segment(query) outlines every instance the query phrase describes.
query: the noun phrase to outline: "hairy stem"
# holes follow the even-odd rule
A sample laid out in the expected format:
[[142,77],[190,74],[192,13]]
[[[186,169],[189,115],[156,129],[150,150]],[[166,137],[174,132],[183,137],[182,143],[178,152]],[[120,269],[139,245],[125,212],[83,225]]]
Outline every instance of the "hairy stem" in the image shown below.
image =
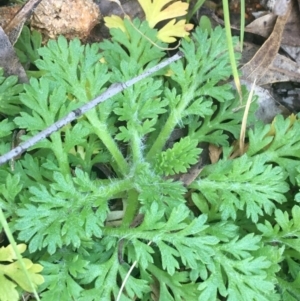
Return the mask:
[[170,136],[174,129],[181,119],[182,115],[182,113],[184,110],[188,105],[193,98],[193,93],[195,89],[195,87],[191,87],[191,89],[187,89],[187,92],[184,93],[181,100],[176,109],[173,110],[169,116],[165,124],[161,130],[156,140],[146,156],[147,160],[153,160],[157,154],[161,152],[167,140]]
[[138,199],[138,193],[136,190],[132,189],[131,189],[128,194],[127,204],[124,217],[123,216],[122,226],[127,227],[129,227],[135,216],[137,214],[139,202]]
[[142,161],[143,159],[142,148],[142,144],[141,139],[137,131],[134,131],[133,136],[132,134],[131,144],[131,148],[133,159],[133,164],[136,165]]
[[95,110],[90,110],[86,115],[89,121],[93,127],[94,132],[101,140],[105,146],[111,154],[117,166],[117,170],[116,167],[115,169],[114,162],[111,163],[115,170],[116,174],[122,173],[120,174],[124,175],[128,174],[129,169],[128,164],[115,141],[112,137],[108,131],[107,126],[107,125],[101,122],[98,118]]
[[69,165],[68,156],[66,152],[64,150],[60,132],[56,132],[51,135],[52,145],[53,145],[52,150],[54,153],[59,165],[61,171],[63,175],[70,175],[70,169]]

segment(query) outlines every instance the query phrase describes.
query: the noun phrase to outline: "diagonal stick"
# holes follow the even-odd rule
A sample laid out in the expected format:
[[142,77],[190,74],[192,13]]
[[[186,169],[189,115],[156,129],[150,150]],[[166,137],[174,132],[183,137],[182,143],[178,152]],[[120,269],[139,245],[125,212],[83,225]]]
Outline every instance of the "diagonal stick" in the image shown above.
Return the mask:
[[12,159],[12,158],[21,154],[41,140],[44,139],[64,126],[73,121],[102,102],[114,96],[122,91],[163,68],[176,61],[182,58],[185,55],[181,52],[178,53],[157,65],[153,67],[141,74],[125,82],[121,83],[115,83],[110,86],[107,90],[96,98],[89,102],[79,108],[72,111],[63,118],[59,120],[33,137],[22,143],[18,146],[0,157],[0,165],[1,165]]

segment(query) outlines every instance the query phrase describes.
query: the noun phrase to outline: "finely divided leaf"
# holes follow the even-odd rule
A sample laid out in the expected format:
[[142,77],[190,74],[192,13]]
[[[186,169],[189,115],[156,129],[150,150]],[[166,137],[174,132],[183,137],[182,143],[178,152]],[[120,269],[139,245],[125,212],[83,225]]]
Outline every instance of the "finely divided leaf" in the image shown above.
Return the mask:
[[173,147],[159,154],[156,163],[156,171],[167,176],[176,174],[181,173],[185,173],[190,166],[197,163],[198,156],[201,152],[201,149],[197,148],[198,142],[195,138],[193,141],[190,137],[184,137],[179,142],[175,143]]
[[220,211],[223,219],[231,218],[236,220],[237,211],[245,208],[246,212],[247,218],[251,218],[252,222],[257,222],[259,215],[263,215],[263,212],[270,215],[275,208],[275,202],[282,203],[286,201],[284,193],[288,191],[289,187],[284,181],[286,177],[281,168],[266,164],[267,158],[262,155],[251,158],[245,155],[232,161],[228,160],[224,161],[220,161],[213,165],[207,167],[202,174],[202,178],[198,181],[193,183],[191,187],[200,191],[207,200],[211,204]]
[[29,62],[32,64],[34,64],[36,60],[40,58],[39,53],[38,55],[38,50],[42,45],[42,34],[38,31],[34,30],[30,31],[30,30],[27,26],[23,26],[22,32],[21,33],[17,41],[14,46],[16,53],[20,60],[20,62],[26,66]]
[[300,158],[300,151],[299,153],[300,141],[299,135],[300,127],[300,122],[299,118],[294,121],[290,118],[285,118],[281,115],[277,115],[273,122],[272,128],[258,124],[254,126],[254,129],[249,131],[249,144],[248,155],[253,156],[256,154],[264,152],[264,153],[268,158],[268,162],[274,162],[282,168],[286,170],[292,183],[295,184],[295,178],[297,174],[296,168],[298,165],[297,163]]
[[11,76],[7,77],[7,78],[3,76],[4,72],[2,68],[0,68],[0,112],[1,114],[13,116],[21,111],[20,105],[21,103],[19,99],[19,95],[22,91],[23,89],[23,85],[21,84],[17,84],[18,80],[18,76]]
[[[119,76],[120,71],[124,72],[125,71],[122,65],[127,61],[127,69],[130,68],[131,77],[136,76],[141,70],[141,68],[148,68],[158,63],[161,58],[165,56],[163,50],[152,44],[139,33],[137,31],[128,20],[124,19],[124,25],[128,34],[127,35],[119,29],[111,29],[112,40],[106,40],[100,43],[100,49],[103,50],[103,56],[109,67],[114,71],[113,78],[114,82],[122,81]],[[156,34],[156,30],[150,28],[146,21],[140,22],[137,18],[133,22],[134,26],[140,30],[142,34],[146,36],[160,47],[165,46],[161,42],[157,41]]]
[[[252,252],[259,248],[260,237],[250,234],[241,239],[236,238],[228,243],[218,245],[215,249],[216,251],[212,265],[207,266],[210,272],[210,276],[201,283],[198,288],[201,292],[198,299],[200,301],[205,301],[216,300],[217,293],[226,298],[226,300],[237,301],[243,300],[248,301],[256,300],[273,301],[275,289],[273,281],[267,277],[268,268],[271,266],[271,262],[265,257],[253,257]],[[235,244],[238,247],[235,249]]]
[[271,241],[275,241],[286,246],[286,248],[291,248],[300,253],[300,218],[299,220],[300,212],[300,206],[294,206],[291,211],[291,218],[288,212],[284,212],[279,209],[275,210],[275,221],[278,223],[273,226],[267,221],[263,224],[258,224],[257,227],[260,232]]
[[81,42],[77,39],[67,42],[66,38],[60,36],[57,41],[50,40],[47,45],[38,51],[42,58],[36,61],[36,64],[39,69],[46,72],[44,76],[51,80],[56,86],[59,81],[59,86],[64,86],[66,90],[70,93],[82,103],[91,100],[100,94],[102,88],[109,78],[106,65],[99,62],[101,55],[99,51],[99,45],[95,43],[91,45],[81,45]]
[[[59,173],[55,172],[54,177],[55,183],[51,184],[49,191],[43,186],[30,188],[31,198],[30,196],[31,204],[27,204],[21,209],[17,211],[19,218],[16,224],[16,228],[20,231],[19,238],[29,242],[29,248],[32,252],[47,246],[49,254],[53,254],[56,250],[64,245],[78,247],[82,244],[82,240],[88,240],[93,236],[99,237],[103,234],[101,228],[106,218],[108,207],[107,201],[99,202],[102,195],[97,186],[90,182],[90,190],[87,194],[85,188],[82,193],[80,186],[76,185],[71,178],[65,178]],[[79,178],[81,173],[78,173]]]

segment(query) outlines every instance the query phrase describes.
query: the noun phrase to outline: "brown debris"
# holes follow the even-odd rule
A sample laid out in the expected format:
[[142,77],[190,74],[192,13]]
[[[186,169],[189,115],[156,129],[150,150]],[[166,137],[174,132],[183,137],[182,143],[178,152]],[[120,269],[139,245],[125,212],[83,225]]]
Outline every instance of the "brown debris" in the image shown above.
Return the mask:
[[243,74],[243,78],[253,82],[257,77],[258,85],[261,78],[262,80],[264,76],[269,67],[272,63],[276,56],[280,47],[282,36],[284,29],[286,23],[290,15],[292,8],[291,3],[285,16],[278,16],[273,30],[271,34],[262,47],[258,50],[253,58],[246,64],[241,68]]
[[43,35],[44,42],[50,39],[54,39],[60,35],[64,35],[66,38],[71,39],[77,37],[82,40],[86,39],[93,28],[99,22],[100,16],[100,11],[98,6],[91,0],[45,0],[47,1],[42,1],[33,14],[31,24],[31,28],[40,31]]
[[9,38],[10,42],[14,45],[18,38],[26,21],[29,19],[32,14],[34,10],[42,0],[30,0],[24,4],[11,19],[8,24],[6,24],[4,28],[3,28],[6,34]]
[[14,16],[19,10],[22,6],[20,5],[16,5],[12,6],[6,6],[0,7],[0,26],[3,28],[7,25]]

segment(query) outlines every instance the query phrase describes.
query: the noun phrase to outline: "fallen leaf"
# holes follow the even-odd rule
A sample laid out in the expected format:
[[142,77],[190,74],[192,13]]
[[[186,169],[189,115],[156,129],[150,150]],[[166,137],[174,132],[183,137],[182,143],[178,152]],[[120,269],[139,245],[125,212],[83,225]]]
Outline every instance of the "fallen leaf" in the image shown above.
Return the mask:
[[[285,56],[281,55],[277,53],[274,60],[273,60],[272,64],[267,67],[267,70],[264,76],[260,78],[259,84],[262,85],[270,84],[280,82],[288,82],[286,81],[300,82],[300,65],[289,58]],[[244,42],[242,55],[241,64],[246,64],[255,54],[259,50],[259,46],[248,42]]]
[[23,83],[28,82],[28,79],[24,69],[19,60],[14,50],[13,46],[17,40],[19,36],[25,22],[30,16],[35,7],[42,1],[40,0],[30,0],[23,5],[9,22],[5,26],[3,30],[0,26],[0,66],[3,68],[5,76],[13,75],[17,75],[19,78],[19,82]]
[[276,56],[280,47],[281,39],[283,33],[284,27],[289,17],[292,8],[292,4],[290,3],[288,11],[285,16],[279,16],[276,21],[274,28],[271,35],[269,37],[251,60],[241,68],[243,74],[242,78],[253,82],[256,77],[257,79],[257,84],[260,85],[260,80],[265,74],[269,67],[272,63]]
[[141,6],[145,13],[146,19],[149,23],[149,27],[153,28],[158,22],[177,17],[186,15],[187,13],[188,7],[188,3],[180,2],[182,1],[177,1],[166,7],[165,6],[169,3],[173,1],[171,0],[138,0]]
[[[15,260],[17,260],[17,256],[13,249],[11,245],[6,246],[8,247],[1,247],[0,250],[0,261],[7,261],[12,262]],[[24,253],[26,249],[27,248],[25,244],[21,244],[17,245],[17,248],[20,253]]]
[[185,20],[181,20],[176,23],[175,24],[176,20],[174,19],[169,22],[160,30],[159,29],[158,36],[157,34],[158,39],[166,43],[172,43],[176,41],[177,40],[173,37],[184,37],[189,35],[189,31],[193,29],[193,25],[191,24],[185,24]]
[[18,38],[22,29],[24,24],[31,15],[33,11],[42,0],[30,0],[24,4],[16,14],[12,20],[4,27],[4,30],[10,41],[12,45],[14,45]]
[[278,0],[274,1],[268,0],[261,0],[260,3],[264,6],[268,8],[271,12],[278,16],[283,16],[287,13],[288,9],[288,6],[291,0]]
[[[186,20],[181,20],[177,22],[175,18],[183,16],[187,14],[189,4],[181,1],[176,1],[167,6],[173,0],[138,0],[142,8],[145,13],[145,17],[148,22],[150,27],[154,28],[159,22],[171,19],[165,26],[158,31],[158,39],[166,43],[171,43],[176,41],[175,37],[183,37],[189,35],[189,31],[193,28],[193,24],[186,24]],[[125,26],[119,23],[121,21],[113,16],[109,17],[104,17],[105,25],[110,28],[119,28],[124,31]],[[117,3],[119,5],[117,1],[112,1]]]
[[[285,26],[282,36],[281,45],[287,45],[295,47],[298,46],[300,47],[300,10],[295,2],[293,5],[292,11]],[[256,19],[245,27],[245,31],[253,33],[261,36],[267,38],[269,37],[274,27],[276,20],[276,15],[270,13]]]
[[[262,121],[267,124],[268,123],[272,122],[272,121],[276,115],[284,113],[283,112],[283,108],[279,106],[279,104],[275,99],[272,94],[269,90],[264,88],[257,85],[255,85],[254,90],[254,95],[258,97],[257,102],[259,107],[255,114],[257,119],[261,120]],[[252,86],[252,82],[247,81],[245,80],[241,80],[241,84],[246,86],[248,90],[250,90]]]
[[122,31],[126,33],[126,30],[123,19],[120,17],[116,15],[112,15],[112,16],[103,18],[107,27],[110,28],[118,28],[122,30]]
[[200,158],[199,162],[194,165],[189,169],[187,173],[183,174],[180,175],[178,181],[181,181],[185,187],[189,186],[199,175],[203,169],[204,167],[204,166],[201,159]]
[[256,19],[245,27],[245,32],[248,32],[256,34],[266,38],[269,37],[272,32],[273,29],[277,18],[277,16],[271,13],[266,14]]
[[260,80],[260,84],[263,85],[271,83],[282,82],[291,81],[300,83],[300,68],[299,64],[298,64],[287,57],[283,56],[284,55],[277,54],[274,60],[270,66],[268,68],[268,72],[266,72],[265,76]]
[[280,42],[284,45],[295,46],[293,47],[298,46],[300,47],[300,10],[296,2],[293,2],[293,4],[292,11],[288,20],[285,26],[282,38],[282,42]]
[[15,4],[17,5],[9,6],[0,6],[0,25],[3,29],[9,23],[20,9],[22,6],[23,5]]
[[[18,262],[17,257],[11,245],[7,245],[9,246],[0,248],[0,274],[1,300],[6,300],[15,301],[19,300],[19,295],[16,289],[16,283],[23,289],[28,292],[32,292],[32,287],[25,276],[19,261]],[[32,282],[36,286],[42,284],[44,280],[43,276],[39,275],[43,268],[41,265],[32,263],[30,259],[22,258],[23,262]],[[16,247],[21,254],[26,250],[26,244],[20,244]],[[8,264],[7,262],[12,262]]]
[[1,27],[0,28],[0,66],[3,68],[5,76],[16,75],[19,77],[19,82],[22,83],[28,82],[28,79],[24,69],[19,60],[11,43],[9,39]]
[[221,155],[223,151],[222,148],[212,144],[209,144],[209,156],[211,163],[212,164],[213,164],[219,161]]
[[282,49],[295,61],[299,64],[300,64],[300,46],[294,46],[296,47],[292,46],[286,45],[281,45],[281,49]]

